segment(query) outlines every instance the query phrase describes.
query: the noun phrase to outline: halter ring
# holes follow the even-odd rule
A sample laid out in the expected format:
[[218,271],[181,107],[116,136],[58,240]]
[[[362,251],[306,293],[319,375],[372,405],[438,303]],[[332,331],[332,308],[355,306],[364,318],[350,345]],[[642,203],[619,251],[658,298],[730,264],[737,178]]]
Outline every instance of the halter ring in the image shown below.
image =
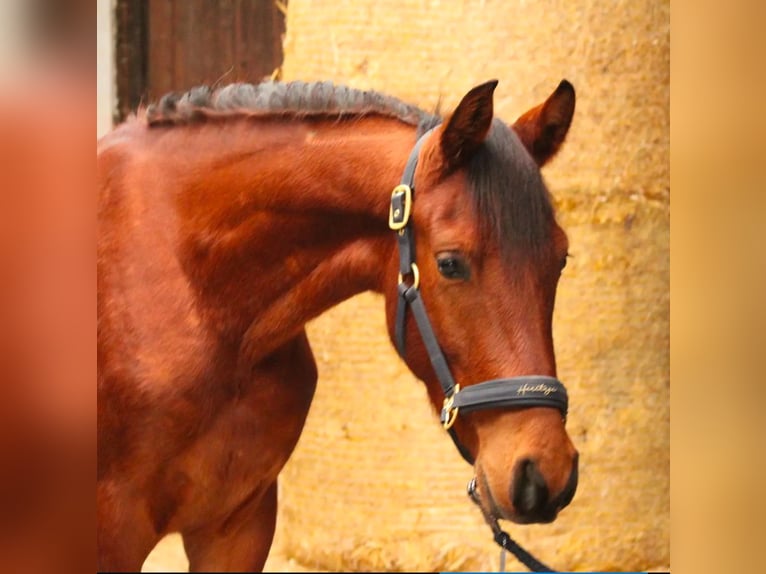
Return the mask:
[[[413,262],[411,265],[411,273],[413,276],[413,282],[410,288],[418,289],[420,282],[420,276],[418,266]],[[402,273],[398,273],[398,283],[403,285],[403,277]]]

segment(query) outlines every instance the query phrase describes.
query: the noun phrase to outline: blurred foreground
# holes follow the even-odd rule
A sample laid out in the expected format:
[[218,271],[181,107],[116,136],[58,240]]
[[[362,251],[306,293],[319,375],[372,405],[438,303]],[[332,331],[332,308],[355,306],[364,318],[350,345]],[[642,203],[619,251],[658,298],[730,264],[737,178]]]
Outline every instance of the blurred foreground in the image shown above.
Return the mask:
[[81,2],[3,1],[0,11],[0,159],[0,364],[0,570],[4,572],[83,571],[92,569],[95,545],[93,490],[96,410],[95,405],[95,215],[93,185],[93,136],[95,132],[95,79],[86,44],[93,41],[82,31],[94,29],[86,17],[93,9]]

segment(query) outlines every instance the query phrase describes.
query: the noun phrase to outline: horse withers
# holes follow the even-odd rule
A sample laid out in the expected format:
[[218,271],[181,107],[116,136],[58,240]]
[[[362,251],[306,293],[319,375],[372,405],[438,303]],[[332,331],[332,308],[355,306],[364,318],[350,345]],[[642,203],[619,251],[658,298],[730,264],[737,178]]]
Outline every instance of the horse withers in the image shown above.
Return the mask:
[[[477,496],[486,515],[520,523],[549,522],[570,501],[576,488],[577,453],[565,429],[566,403],[548,401],[548,394],[565,393],[557,379],[551,328],[556,287],[567,257],[568,239],[558,223],[539,169],[558,151],[568,132],[575,106],[574,88],[564,80],[547,100],[509,126],[493,116],[494,80],[470,90],[446,119],[382,94],[323,83],[234,84],[214,90],[204,87],[165,96],[98,141],[99,221],[98,252],[98,569],[138,571],[149,552],[167,532],[181,532],[191,570],[261,570],[268,554],[276,522],[278,474],[298,442],[315,389],[317,372],[304,324],[342,300],[369,289],[384,294],[389,333],[411,371],[426,384],[429,397],[465,458],[475,465]],[[514,395],[541,398],[527,403],[507,401],[511,388]]]

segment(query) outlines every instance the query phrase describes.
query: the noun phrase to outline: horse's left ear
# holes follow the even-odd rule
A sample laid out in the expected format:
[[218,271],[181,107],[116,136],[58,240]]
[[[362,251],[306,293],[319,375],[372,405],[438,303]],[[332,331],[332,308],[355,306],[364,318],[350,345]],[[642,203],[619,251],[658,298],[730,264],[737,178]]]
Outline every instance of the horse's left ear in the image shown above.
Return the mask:
[[536,162],[541,167],[546,163],[557,153],[567,134],[571,123],[575,108],[575,91],[573,85],[566,80],[562,80],[556,90],[548,98],[545,102],[528,111],[518,118],[512,127]]
[[447,171],[451,171],[462,166],[467,162],[487,136],[490,128],[493,116],[493,93],[498,83],[498,80],[491,80],[472,89],[464,96],[451,116],[441,134],[441,149]]

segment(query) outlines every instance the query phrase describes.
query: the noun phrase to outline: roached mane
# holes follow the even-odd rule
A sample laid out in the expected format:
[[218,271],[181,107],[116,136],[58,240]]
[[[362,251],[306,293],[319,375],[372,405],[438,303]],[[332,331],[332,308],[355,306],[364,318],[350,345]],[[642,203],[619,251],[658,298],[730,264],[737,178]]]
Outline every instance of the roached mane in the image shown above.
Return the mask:
[[351,116],[356,117],[373,114],[390,117],[415,126],[438,123],[441,118],[391,96],[376,91],[355,89],[329,82],[308,83],[303,81],[281,82],[268,81],[259,84],[235,83],[216,89],[206,86],[196,87],[183,94],[174,92],[163,96],[159,102],[148,107],[146,114],[149,125],[183,124],[211,117],[242,115],[264,116],[283,115],[293,117],[304,117],[319,116],[336,117]]

